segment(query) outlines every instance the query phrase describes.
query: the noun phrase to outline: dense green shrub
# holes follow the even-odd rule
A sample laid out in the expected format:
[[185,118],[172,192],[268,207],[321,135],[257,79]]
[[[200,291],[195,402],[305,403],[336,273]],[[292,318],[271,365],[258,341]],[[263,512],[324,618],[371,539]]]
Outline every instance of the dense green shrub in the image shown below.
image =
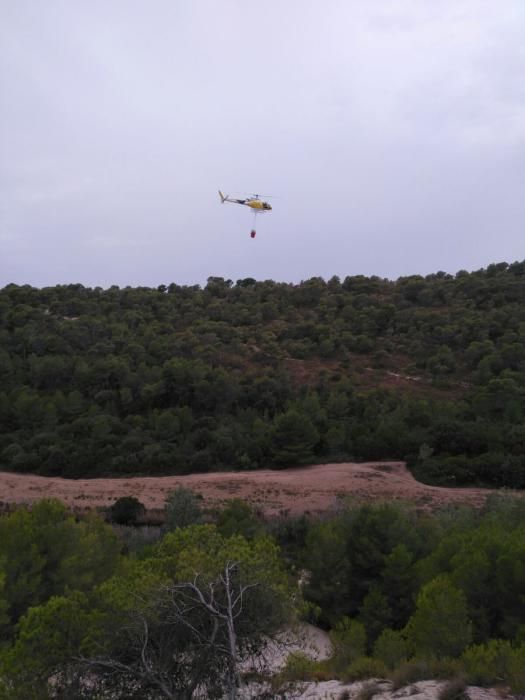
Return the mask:
[[393,670],[408,659],[408,646],[405,638],[401,632],[392,630],[388,628],[383,630],[381,634],[376,641],[374,647],[374,657],[384,663],[388,669]]
[[200,503],[200,497],[190,489],[179,487],[169,493],[166,499],[165,506],[165,522],[167,530],[173,530],[177,528],[182,528],[199,523],[202,519],[202,511]]
[[388,670],[386,666],[382,661],[366,656],[361,656],[354,660],[342,673],[342,680],[346,682],[352,682],[365,679],[376,678],[385,678],[388,674]]
[[471,646],[463,653],[462,660],[471,683],[481,685],[488,685],[500,682],[510,682],[517,652],[508,640],[493,639],[485,644]]
[[366,648],[366,632],[364,626],[358,621],[343,617],[335,626],[330,633],[330,638],[333,648],[333,652],[331,662],[336,670],[341,670],[346,668],[356,660],[364,656]]
[[145,506],[136,497],[130,496],[125,496],[117,499],[108,511],[108,516],[111,522],[123,525],[135,525],[145,515]]
[[393,672],[390,677],[393,685],[393,690],[396,690],[400,688],[422,680],[427,680],[431,677],[430,672],[430,666],[429,661],[417,659],[412,659],[401,664]]
[[319,666],[319,663],[306,654],[301,652],[294,652],[288,655],[285,666],[279,674],[278,679],[278,683],[287,683],[299,681],[308,681],[313,679],[315,673]]
[[463,592],[454,586],[447,576],[442,575],[423,586],[418,595],[416,605],[416,611],[407,624],[406,633],[414,654],[424,658],[442,658],[459,656],[472,639],[472,627],[468,617],[466,597]]

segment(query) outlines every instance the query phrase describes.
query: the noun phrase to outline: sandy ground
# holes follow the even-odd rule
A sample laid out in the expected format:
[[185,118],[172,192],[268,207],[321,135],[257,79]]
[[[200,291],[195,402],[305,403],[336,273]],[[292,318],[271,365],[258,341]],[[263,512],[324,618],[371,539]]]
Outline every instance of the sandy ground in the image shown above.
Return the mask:
[[[398,700],[410,697],[410,700],[439,700],[441,691],[448,685],[445,681],[420,681],[394,691],[390,682],[378,679],[375,681],[368,681],[345,684],[335,680],[316,683],[297,683],[294,690],[274,696],[286,700],[340,700],[345,697],[351,700],[359,700],[363,697],[360,692],[365,691],[364,697],[369,697],[374,700]],[[502,696],[509,700],[521,700],[522,696],[514,696],[505,691],[501,693],[499,689],[468,686],[465,691],[465,696],[470,700],[501,700]],[[241,694],[242,700],[255,700],[261,697],[264,687],[254,685]],[[365,690],[372,685],[376,686],[374,694],[370,694]]]
[[108,507],[120,496],[136,496],[149,510],[162,509],[167,493],[180,486],[189,488],[202,495],[206,506],[220,505],[231,498],[242,498],[268,516],[282,514],[318,513],[335,508],[348,496],[367,501],[388,500],[409,501],[422,508],[434,508],[447,503],[466,503],[477,506],[482,505],[491,490],[478,488],[446,488],[423,485],[414,479],[403,462],[354,463],[325,464],[279,471],[265,470],[250,472],[226,472],[179,476],[122,478],[75,480],[0,472],[0,500],[5,504],[29,504],[45,497],[55,497],[74,508]]

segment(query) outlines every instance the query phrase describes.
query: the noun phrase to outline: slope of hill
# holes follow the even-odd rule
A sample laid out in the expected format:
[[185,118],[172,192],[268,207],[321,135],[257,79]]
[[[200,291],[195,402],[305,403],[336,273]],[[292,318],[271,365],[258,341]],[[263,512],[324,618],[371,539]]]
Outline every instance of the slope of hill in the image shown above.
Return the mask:
[[0,291],[0,465],[2,469],[77,478],[110,475],[180,474],[221,469],[251,469],[345,460],[407,459],[416,476],[432,483],[525,487],[525,262],[494,264],[478,272],[405,277],[393,282],[375,277],[314,278],[295,285],[249,279],[233,281],[212,276],[205,287],[169,285],[151,288],[90,289],[78,284],[45,288],[9,285]]

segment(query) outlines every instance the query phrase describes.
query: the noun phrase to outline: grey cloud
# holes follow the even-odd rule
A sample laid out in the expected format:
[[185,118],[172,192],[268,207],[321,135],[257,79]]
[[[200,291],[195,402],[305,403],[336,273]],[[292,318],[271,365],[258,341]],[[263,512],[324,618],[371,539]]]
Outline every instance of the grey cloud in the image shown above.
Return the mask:
[[[249,3],[239,0],[211,1],[79,0],[7,1],[0,33],[0,242],[0,283],[50,284],[77,281],[93,285],[204,282],[209,275],[297,281],[313,275],[375,274],[392,277],[409,273],[478,268],[496,260],[523,258],[525,135],[524,41],[525,7],[520,0],[445,0],[439,3],[404,0],[372,3],[364,0],[298,0]],[[250,240],[251,212],[218,203],[217,188],[233,191],[257,191],[278,195],[271,214],[259,218],[257,240]]]

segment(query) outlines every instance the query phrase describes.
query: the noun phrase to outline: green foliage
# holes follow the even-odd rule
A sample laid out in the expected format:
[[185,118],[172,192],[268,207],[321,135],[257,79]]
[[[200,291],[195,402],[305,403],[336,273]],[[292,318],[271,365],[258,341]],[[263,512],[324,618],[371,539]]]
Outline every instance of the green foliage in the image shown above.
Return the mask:
[[292,683],[299,681],[306,681],[313,680],[316,672],[320,664],[303,652],[293,652],[287,657],[285,666],[279,674],[277,684]]
[[[462,660],[469,679],[472,684],[487,685],[503,682],[509,683],[518,681],[521,674],[521,679],[525,684],[525,674],[518,672],[518,662],[522,662],[525,657],[525,645],[516,650],[508,640],[494,639],[485,644],[472,646],[465,650]],[[525,666],[521,666],[523,671]]]
[[256,578],[262,584],[267,584],[280,591],[289,591],[289,583],[281,564],[278,547],[272,540],[266,537],[257,538],[251,542],[239,535],[223,537],[214,525],[198,525],[185,528],[179,528],[167,534],[155,549],[156,557],[149,564],[158,571],[179,581],[192,580],[197,572],[205,579],[216,577],[227,562],[239,562],[241,571],[249,578]]
[[393,672],[390,677],[392,682],[392,688],[394,691],[421,680],[428,680],[431,676],[430,669],[430,665],[428,661],[419,659],[411,659],[399,665]]
[[175,490],[170,492],[166,499],[165,506],[166,526],[168,530],[173,530],[177,528],[184,528],[199,523],[202,518],[202,513],[199,496],[190,489],[179,487]]
[[346,534],[341,519],[333,519],[312,524],[306,535],[306,543],[304,557],[304,563],[309,574],[304,590],[306,598],[321,609],[321,621],[332,626],[347,612],[349,607],[346,597],[346,587],[349,577],[349,566],[346,547],[347,543]]
[[473,625],[473,639],[479,642],[495,637],[515,638],[525,616],[525,602],[520,594],[525,584],[525,519],[522,507],[500,508],[500,515],[491,510],[479,520],[464,528],[453,527],[443,538],[432,554],[418,566],[423,580],[429,580],[443,572],[447,572],[455,586],[461,589],[466,596],[469,617]]
[[374,657],[384,663],[388,669],[393,670],[407,660],[409,655],[407,642],[402,632],[393,630],[386,628],[381,633],[374,645]]
[[[296,285],[212,277],[204,288],[171,283],[154,288],[92,289],[76,284],[39,289],[11,284],[0,290],[0,381],[0,456],[7,469],[73,477],[103,474],[174,473],[268,466],[282,467],[328,459],[408,458],[419,478],[449,484],[475,483],[522,488],[525,484],[524,434],[525,348],[525,290],[522,262],[497,264],[476,272],[405,277],[394,281],[356,276],[337,281],[314,278]],[[392,372],[400,379],[392,386]]]
[[[167,534],[154,550],[150,558],[133,564],[127,572],[104,585],[101,591],[104,607],[114,621],[105,628],[116,631],[109,639],[106,657],[127,665],[130,682],[141,685],[144,681],[143,645],[147,644],[146,655],[157,677],[169,673],[173,683],[186,689],[197,682],[205,684],[212,698],[214,685],[223,690],[236,665],[261,649],[288,621],[291,611],[291,592],[279,558],[278,548],[269,540],[261,538],[250,542],[239,536],[224,538],[213,525],[197,525],[178,529]],[[145,623],[148,627],[148,641],[144,642],[140,630]],[[232,600],[234,608],[232,618],[226,617]],[[235,627],[233,638],[230,623]]]
[[356,660],[364,656],[366,648],[366,632],[364,626],[358,621],[343,617],[335,626],[330,633],[330,638],[333,647],[332,662],[335,669],[340,670],[346,668]]
[[423,587],[417,597],[416,610],[407,625],[407,637],[417,656],[432,658],[441,658],[451,656],[458,656],[469,643],[472,637],[471,624],[468,619],[466,598],[462,591],[456,588],[446,576],[439,576]]
[[521,694],[525,693],[525,643],[522,643],[520,647],[516,649],[511,661],[509,681],[512,693]]
[[43,500],[34,505],[31,511],[21,509],[0,518],[0,560],[3,564],[3,590],[11,624],[15,625],[29,607],[40,605],[54,595],[62,595],[69,590],[88,591],[113,573],[117,564],[120,546],[117,538],[110,528],[95,516],[76,522],[60,502],[52,500]]
[[[358,614],[353,619],[366,629],[367,651],[392,670],[416,658],[428,671],[439,675],[441,668],[460,672],[448,658],[458,659],[467,645],[500,637],[517,647],[524,642],[523,577],[525,558],[525,512],[521,498],[502,493],[489,501],[482,510],[455,506],[434,514],[415,513],[406,508],[403,512],[380,505],[352,505],[336,516],[311,521],[304,538],[305,548],[297,554],[300,565],[306,572],[304,590],[305,599],[319,610],[318,619],[330,626],[335,634],[337,622],[348,625],[348,615],[357,608]],[[355,594],[363,590],[361,599]]]
[[303,565],[312,573],[304,592],[310,600],[322,608],[321,621],[333,625],[344,615],[358,617],[364,623],[372,643],[384,626],[402,628],[413,609],[413,597],[415,590],[414,553],[422,554],[432,542],[429,530],[414,528],[414,515],[409,509],[391,504],[356,506],[350,504],[339,516],[330,521],[314,522],[307,534]]
[[489,685],[503,682],[509,684],[513,693],[523,693],[525,689],[525,644],[514,646],[506,640],[500,639],[491,639],[488,643],[469,647],[465,651],[461,659],[470,683],[480,685]]
[[373,678],[385,678],[388,674],[388,670],[385,664],[381,660],[365,656],[360,656],[353,661],[344,671],[342,675],[343,682],[351,682]]
[[62,670],[70,661],[72,657],[87,649],[91,628],[96,637],[96,617],[88,612],[87,597],[78,592],[66,597],[51,597],[45,604],[33,607],[21,618],[15,644],[4,656],[1,668],[2,673],[13,681],[18,689],[38,686],[44,694],[48,679],[53,675],[61,674]]
[[[207,697],[219,697],[236,681],[241,663],[260,650],[293,616],[292,592],[276,546],[271,540],[262,537],[250,542],[241,536],[223,537],[212,524],[175,529],[140,559],[133,558],[122,561],[113,576],[86,590],[71,590],[62,595],[53,595],[25,611],[0,657],[0,676],[11,689],[9,698],[47,698],[48,680],[52,676],[54,692],[61,697],[92,697],[93,688],[84,691],[82,681],[88,677],[103,697],[149,697],[153,688],[169,687],[170,697],[191,696],[190,689],[202,684],[207,690]],[[39,512],[39,523],[43,528],[58,515],[49,507],[45,515]]]
[[5,588],[6,575],[2,568],[2,561],[0,561],[0,634],[2,629],[9,624],[9,617],[8,613],[9,607],[9,602],[6,597]]
[[360,608],[359,620],[364,624],[367,634],[368,639],[372,642],[376,639],[381,632],[390,622],[392,617],[392,613],[387,600],[380,587],[376,585],[371,587],[370,592],[366,595]]
[[302,651],[295,651],[288,655],[284,666],[270,678],[270,692],[266,695],[260,697],[279,698],[290,695],[295,695],[301,683],[310,682],[315,683],[332,680],[334,676],[326,660],[317,660],[312,658]]
[[[321,605],[321,618],[328,618],[354,601],[359,613],[353,619],[343,613],[332,624],[333,657],[325,662],[292,663],[287,676],[319,679],[338,676],[350,679],[384,676],[389,668],[396,682],[412,683],[419,678],[454,678],[464,672],[472,683],[493,683],[500,679],[517,689],[523,688],[524,649],[522,607],[525,511],[521,502],[507,494],[491,499],[481,511],[453,507],[431,516],[387,506],[351,505],[335,517],[301,522],[298,536],[283,536],[288,543],[289,564],[305,570],[306,607]],[[225,571],[230,571],[232,586],[250,585],[238,623],[240,656],[257,646],[266,634],[275,634],[289,618],[291,601],[302,610],[298,589],[292,588],[277,545],[260,531],[251,539],[252,512],[242,502],[232,501],[219,525],[180,526],[135,556],[118,561],[118,540],[98,517],[75,522],[60,503],[45,500],[30,511],[21,510],[1,518],[0,600],[3,604],[1,670],[20,698],[45,696],[45,682],[50,673],[72,696],[82,672],[77,659],[88,657],[110,692],[117,692],[110,677],[93,656],[129,665],[119,694],[136,683],[141,667],[139,628],[147,621],[149,643],[161,647],[174,664],[201,651],[198,643],[178,617],[175,625],[171,607],[174,600],[187,601],[187,585],[191,582],[205,592],[213,590],[215,603],[224,604]],[[226,656],[207,670],[222,684],[226,683]],[[187,619],[204,631],[212,628],[196,607]],[[398,609],[395,628],[388,627],[396,604],[406,600]],[[478,643],[471,646],[471,624]]]
[[[291,615],[290,602],[302,610],[301,598],[284,568],[278,546],[260,530],[251,538],[252,512],[241,502],[230,503],[220,524],[178,527],[133,557],[119,559],[119,543],[112,530],[97,517],[75,521],[57,501],[43,501],[30,511],[20,510],[0,518],[0,595],[3,643],[0,674],[13,685],[12,697],[45,698],[47,677],[51,674],[64,690],[80,698],[74,686],[83,672],[77,660],[86,656],[111,692],[117,692],[109,675],[93,656],[128,665],[124,682],[116,694],[128,692],[141,673],[141,624],[148,623],[148,644],[158,645],[173,665],[189,655],[196,660],[202,650],[185,623],[173,617],[173,602],[186,606],[189,582],[204,591],[212,591],[216,604],[225,604],[225,571],[232,586],[249,586],[238,623],[240,659],[268,634],[275,634]],[[523,642],[523,580],[525,511],[520,500],[504,494],[490,500],[481,511],[456,507],[431,515],[383,505],[351,505],[334,517],[292,523],[282,536],[288,544],[288,564],[304,572],[306,607],[320,606],[320,619],[333,619],[331,634],[334,651],[332,659],[293,672],[321,680],[334,675],[356,678],[384,676],[387,668],[394,671],[394,681],[433,677],[451,679],[464,672],[473,683],[495,683],[499,678],[522,693],[525,649]],[[229,661],[219,655],[207,671],[224,687]],[[189,621],[198,629],[211,631],[210,620],[191,604]],[[352,607],[355,617],[336,612]],[[198,673],[198,661],[190,673]]]
[[111,521],[112,522],[123,525],[135,525],[143,516],[145,512],[145,506],[135,497],[131,496],[119,497],[110,508],[108,514]]
[[276,417],[273,429],[271,447],[274,462],[278,465],[286,466],[307,463],[313,460],[313,451],[319,439],[319,435],[315,427],[309,418],[294,410],[290,410],[283,414]]
[[415,683],[418,681],[434,679],[449,681],[450,679],[461,678],[463,670],[460,661],[453,659],[427,659],[413,658],[399,665],[390,675],[393,690]]
[[231,499],[219,513],[216,522],[217,528],[220,534],[225,537],[230,537],[233,535],[241,535],[247,539],[252,539],[257,535],[263,533],[262,524],[251,506],[241,499]]

